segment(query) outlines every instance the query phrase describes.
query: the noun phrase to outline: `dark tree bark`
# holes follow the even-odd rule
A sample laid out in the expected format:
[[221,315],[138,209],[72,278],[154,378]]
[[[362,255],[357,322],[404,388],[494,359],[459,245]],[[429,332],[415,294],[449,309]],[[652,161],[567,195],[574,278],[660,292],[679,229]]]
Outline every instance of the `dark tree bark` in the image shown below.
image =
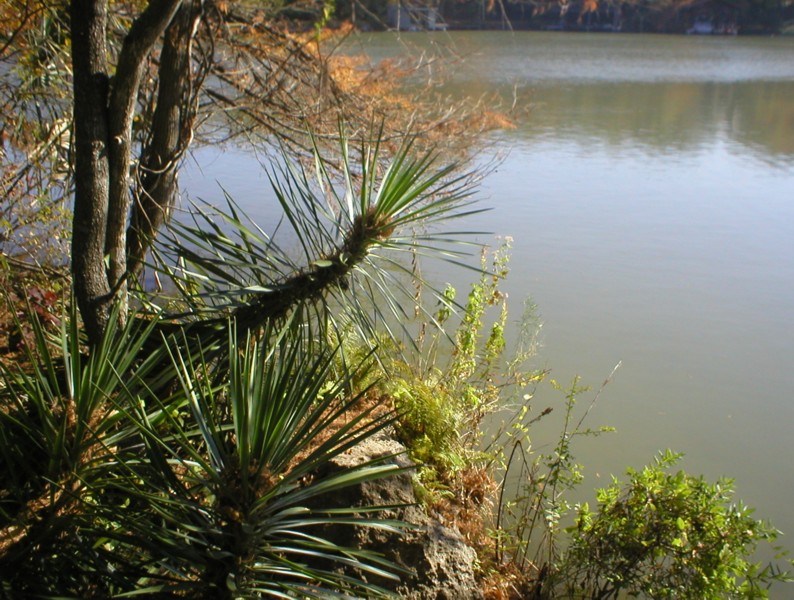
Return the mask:
[[191,69],[191,46],[201,15],[200,3],[196,0],[184,0],[177,14],[166,31],[158,74],[159,86],[150,139],[144,149],[139,168],[140,184],[132,210],[131,222],[127,235],[127,272],[132,276],[139,276],[146,254],[157,231],[165,221],[173,204],[177,191],[177,176],[179,162],[191,139],[196,112],[195,89],[200,83],[193,80]]
[[[336,100],[365,96],[359,91],[353,97],[334,85],[327,63],[309,49],[310,43],[293,39],[259,20],[264,18],[259,7],[253,12],[229,16],[218,7],[205,9],[203,0],[151,0],[125,33],[114,70],[107,65],[117,49],[109,50],[108,0],[70,0],[74,78],[74,112],[76,157],[72,260],[76,297],[91,344],[102,340],[115,302],[119,303],[119,321],[125,321],[129,282],[138,278],[154,237],[167,218],[176,197],[178,165],[192,140],[203,79],[210,70],[239,95],[227,102],[263,128],[287,135],[287,143],[304,150],[310,144],[299,140],[304,122],[323,121],[323,101],[326,93]],[[286,314],[292,306],[318,299],[326,288],[344,280],[348,272],[341,260],[337,269],[324,269],[315,274],[300,271],[284,291],[257,298],[238,315],[245,328]],[[132,128],[138,102],[145,98],[146,106],[152,106],[138,160],[134,160]],[[224,25],[230,22],[249,23],[238,39]],[[148,65],[157,64],[156,84],[142,83]],[[213,44],[220,38],[231,54],[213,57]],[[226,80],[230,64],[239,81]],[[147,62],[160,45],[159,60]],[[303,95],[293,96],[292,87],[303,88]],[[258,71],[248,76],[246,65]],[[263,42],[255,38],[260,33],[266,37]],[[215,90],[205,90],[207,98]]]
[[[107,232],[105,242],[105,250],[109,259],[108,268],[109,283],[121,298],[126,292],[126,231],[131,202],[129,177],[131,157],[132,126],[138,94],[146,60],[155,44],[171,21],[182,0],[152,0],[146,9],[135,21],[125,39],[120,53],[109,100],[109,131],[111,143],[109,150],[109,199]],[[121,319],[126,319],[126,311],[122,311]]]
[[[138,215],[137,220],[153,224],[142,242],[132,244],[142,257],[153,234],[163,221],[157,209],[173,196],[176,156],[186,144],[182,131],[191,127],[184,121],[186,90],[190,76],[190,44],[198,17],[192,0],[185,0],[185,8],[178,12],[184,0],[152,0],[132,25],[124,40],[112,81],[108,76],[108,43],[107,0],[72,0],[70,7],[72,34],[72,60],[74,72],[75,180],[72,257],[76,297],[89,339],[94,344],[100,340],[106,328],[114,301],[120,301],[119,319],[126,320],[127,286],[127,231],[131,202],[130,174],[133,118],[145,64],[156,44],[167,29],[168,35],[160,62],[160,96],[156,112],[146,174],[156,182],[144,181],[145,195],[160,201],[139,208],[156,214]],[[176,13],[180,16],[169,29]]]
[[104,331],[109,317],[112,295],[105,270],[104,257],[108,210],[109,182],[107,103],[108,96],[107,51],[107,0],[72,0],[70,7],[74,101],[75,169],[75,190],[72,247],[72,267],[76,297],[89,338],[96,342]]

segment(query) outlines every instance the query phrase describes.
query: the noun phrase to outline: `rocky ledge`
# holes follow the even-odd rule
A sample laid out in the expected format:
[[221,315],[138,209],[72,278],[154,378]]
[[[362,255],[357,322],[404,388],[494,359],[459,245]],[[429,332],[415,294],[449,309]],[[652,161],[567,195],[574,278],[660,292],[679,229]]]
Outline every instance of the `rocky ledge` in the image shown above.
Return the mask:
[[335,499],[338,506],[398,506],[383,512],[383,519],[397,519],[410,523],[411,529],[401,535],[376,529],[360,528],[347,528],[325,533],[335,542],[379,553],[406,571],[399,583],[378,578],[377,584],[395,592],[401,597],[413,600],[477,600],[483,598],[475,576],[477,558],[475,550],[468,545],[458,530],[443,523],[436,517],[427,513],[417,502],[412,479],[413,465],[406,455],[406,449],[387,432],[383,432],[361,443],[333,461],[330,466],[331,472],[349,468],[385,457],[406,469],[397,475],[352,488],[341,498]]

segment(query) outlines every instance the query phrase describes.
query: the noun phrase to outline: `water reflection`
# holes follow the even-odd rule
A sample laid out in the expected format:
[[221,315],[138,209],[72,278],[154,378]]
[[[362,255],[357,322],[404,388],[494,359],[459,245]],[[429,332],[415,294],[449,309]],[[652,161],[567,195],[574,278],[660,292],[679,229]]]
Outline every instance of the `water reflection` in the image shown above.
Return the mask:
[[524,122],[513,137],[530,144],[538,138],[562,137],[585,144],[598,143],[619,149],[624,148],[653,155],[692,152],[725,141],[739,154],[747,153],[771,165],[785,167],[794,165],[794,82],[750,82],[723,84],[718,83],[667,82],[663,83],[623,83],[564,86],[538,86],[531,94],[531,117]]
[[[794,532],[792,438],[794,365],[794,202],[794,40],[748,39],[708,40],[669,36],[454,34],[448,38],[465,60],[448,87],[452,94],[497,95],[510,106],[516,85],[531,109],[514,131],[500,133],[512,149],[502,165],[484,182],[483,196],[496,210],[480,215],[477,227],[515,237],[511,275],[504,287],[511,299],[532,296],[544,322],[541,359],[561,382],[579,374],[591,385],[603,380],[619,359],[624,364],[593,416],[591,425],[614,424],[619,432],[608,439],[579,444],[577,454],[587,465],[588,482],[582,489],[600,483],[594,473],[620,473],[628,462],[638,468],[662,447],[687,452],[685,468],[713,479],[726,474],[736,478],[740,495],[785,532]],[[541,445],[560,431],[551,423],[535,428],[533,442]],[[554,404],[555,396],[540,392],[536,408]]]
[[510,136],[512,142],[523,144],[550,137],[606,146],[615,151],[639,151],[654,155],[696,151],[726,142],[737,153],[745,153],[768,164],[788,168],[794,160],[794,38],[706,38],[695,36],[607,35],[569,35],[556,33],[520,32],[514,34],[489,32],[456,32],[449,34],[388,35],[381,34],[364,37],[359,45],[350,46],[354,52],[366,52],[375,60],[409,54],[425,56],[439,53],[460,58],[444,90],[452,96],[499,97],[503,106],[510,106],[515,98],[529,106],[528,116],[520,121],[519,130]]

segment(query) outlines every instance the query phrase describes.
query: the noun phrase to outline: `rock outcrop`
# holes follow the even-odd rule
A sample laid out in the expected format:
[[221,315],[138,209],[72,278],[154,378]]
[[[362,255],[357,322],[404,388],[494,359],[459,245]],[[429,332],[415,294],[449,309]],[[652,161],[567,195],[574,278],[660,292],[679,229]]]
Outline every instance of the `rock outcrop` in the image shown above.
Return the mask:
[[350,489],[344,497],[337,500],[338,506],[394,506],[383,513],[383,519],[398,519],[408,523],[413,527],[402,535],[372,528],[353,528],[331,532],[330,536],[336,542],[381,553],[388,559],[406,571],[399,583],[380,578],[376,583],[411,600],[476,600],[483,597],[475,576],[477,557],[475,551],[466,542],[458,530],[442,523],[440,519],[428,514],[417,502],[412,481],[413,465],[405,454],[405,448],[386,432],[366,440],[332,462],[331,471],[345,469],[389,456],[389,460],[407,469],[397,475]]

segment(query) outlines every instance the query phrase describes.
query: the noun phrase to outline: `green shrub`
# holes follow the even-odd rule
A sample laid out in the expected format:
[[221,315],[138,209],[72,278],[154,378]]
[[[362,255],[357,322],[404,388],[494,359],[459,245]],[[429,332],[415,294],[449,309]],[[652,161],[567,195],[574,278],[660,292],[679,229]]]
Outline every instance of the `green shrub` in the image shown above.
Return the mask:
[[654,598],[704,599],[715,598],[767,598],[767,587],[774,581],[787,579],[774,565],[763,566],[752,562],[752,557],[759,544],[774,541],[778,532],[763,522],[752,518],[752,510],[734,501],[732,480],[725,479],[710,484],[702,477],[671,470],[681,456],[668,450],[640,471],[628,469],[629,481],[622,485],[616,478],[611,485],[597,492],[598,508],[592,512],[586,504],[579,506],[575,525],[569,530],[571,537],[570,546],[556,576],[567,594],[574,597],[615,598],[624,595]]
[[505,330],[508,318],[506,296],[498,287],[507,274],[511,239],[506,237],[494,250],[482,249],[480,277],[470,287],[465,306],[455,302],[457,291],[449,284],[439,296],[435,312],[418,309],[430,318],[421,325],[418,338],[412,341],[419,357],[405,361],[390,360],[386,366],[387,375],[383,390],[393,399],[399,417],[396,426],[413,459],[421,464],[420,477],[431,485],[451,483],[464,468],[478,468],[490,460],[482,455],[480,426],[484,417],[501,406],[507,388],[522,388],[538,380],[543,374],[523,370],[534,349],[533,343],[519,343],[513,359],[506,360]]

